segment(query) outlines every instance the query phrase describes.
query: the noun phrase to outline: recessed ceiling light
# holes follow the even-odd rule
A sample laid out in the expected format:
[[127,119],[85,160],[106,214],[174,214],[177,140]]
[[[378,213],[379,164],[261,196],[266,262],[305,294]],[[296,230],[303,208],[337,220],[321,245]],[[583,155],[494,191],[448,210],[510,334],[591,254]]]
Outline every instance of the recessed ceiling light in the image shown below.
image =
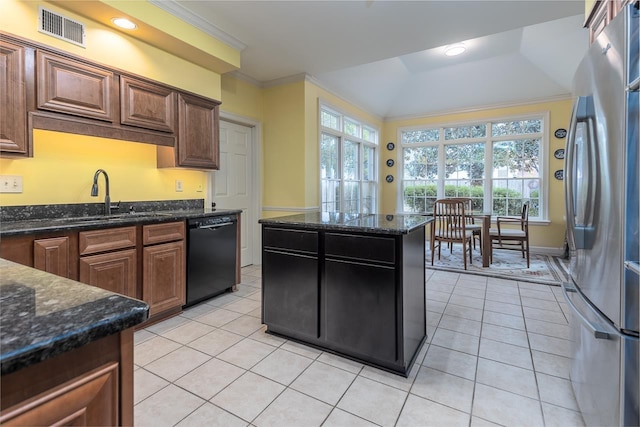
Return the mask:
[[124,18],[113,18],[112,21],[115,25],[121,28],[129,30],[137,29],[137,25],[133,22],[128,19]]
[[462,54],[466,49],[465,45],[462,43],[458,43],[456,44],[450,45],[445,48],[445,55],[448,56],[456,56]]

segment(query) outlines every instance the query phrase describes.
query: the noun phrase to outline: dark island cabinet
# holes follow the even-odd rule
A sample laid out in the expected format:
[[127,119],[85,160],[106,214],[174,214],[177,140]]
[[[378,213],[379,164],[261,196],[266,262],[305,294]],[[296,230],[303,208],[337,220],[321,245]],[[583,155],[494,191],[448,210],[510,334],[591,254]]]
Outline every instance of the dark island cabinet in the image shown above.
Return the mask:
[[268,289],[263,306],[263,321],[283,333],[302,339],[316,339],[319,335],[319,328],[318,307],[319,303],[318,272],[318,232],[272,228],[264,228],[263,233],[263,274],[265,278],[262,285]]
[[268,332],[294,339],[406,376],[426,336],[425,279],[424,258],[425,226],[403,234],[392,234],[343,230],[337,231],[321,229],[311,230],[293,225],[277,226],[263,224],[263,320]]

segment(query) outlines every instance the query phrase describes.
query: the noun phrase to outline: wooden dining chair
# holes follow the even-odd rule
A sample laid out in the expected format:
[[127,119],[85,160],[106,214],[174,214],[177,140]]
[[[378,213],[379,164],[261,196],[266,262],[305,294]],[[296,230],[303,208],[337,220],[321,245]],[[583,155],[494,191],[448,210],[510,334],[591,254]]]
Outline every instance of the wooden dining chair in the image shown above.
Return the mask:
[[431,265],[434,264],[435,247],[438,246],[438,258],[440,261],[442,243],[445,242],[449,244],[462,243],[463,249],[463,255],[464,269],[467,270],[467,259],[466,261],[467,250],[469,253],[469,263],[472,263],[472,232],[466,230],[465,202],[454,199],[440,199],[435,201],[434,208],[434,220],[431,224]]
[[[529,231],[528,226],[529,202],[525,202],[522,207],[521,213],[521,217],[507,216],[500,216],[496,217],[497,229],[490,229],[490,236],[493,249],[520,250],[524,259],[526,256],[527,268],[531,267],[530,266]],[[519,228],[503,228],[505,224],[519,225]]]
[[472,214],[473,210],[473,200],[470,198],[459,197],[455,198],[449,198],[452,199],[464,201],[465,205],[466,230],[472,232],[473,240],[473,249],[476,249],[476,240],[478,240],[480,250],[480,254],[482,254],[482,226],[480,223],[476,223],[476,221]]

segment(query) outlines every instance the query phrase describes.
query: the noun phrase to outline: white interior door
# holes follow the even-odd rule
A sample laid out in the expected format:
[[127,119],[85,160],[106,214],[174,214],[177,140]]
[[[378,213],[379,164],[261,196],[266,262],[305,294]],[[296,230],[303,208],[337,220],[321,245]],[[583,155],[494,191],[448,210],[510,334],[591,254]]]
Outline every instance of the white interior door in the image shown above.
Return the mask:
[[219,209],[237,209],[242,210],[241,219],[241,265],[246,266],[254,263],[253,256],[253,243],[254,239],[251,233],[254,228],[250,226],[256,217],[252,207],[253,190],[252,185],[253,181],[252,160],[253,153],[252,140],[252,128],[221,120],[220,125],[220,169],[212,174],[213,201]]

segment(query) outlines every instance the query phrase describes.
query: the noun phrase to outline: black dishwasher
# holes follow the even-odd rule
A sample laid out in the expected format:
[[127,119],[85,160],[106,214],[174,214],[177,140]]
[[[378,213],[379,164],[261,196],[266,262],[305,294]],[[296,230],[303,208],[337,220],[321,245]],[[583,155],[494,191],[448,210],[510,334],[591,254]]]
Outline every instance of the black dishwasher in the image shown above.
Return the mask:
[[188,220],[187,253],[187,290],[185,307],[190,306],[223,293],[235,285],[236,270],[237,220],[235,216],[216,216],[197,218]]

